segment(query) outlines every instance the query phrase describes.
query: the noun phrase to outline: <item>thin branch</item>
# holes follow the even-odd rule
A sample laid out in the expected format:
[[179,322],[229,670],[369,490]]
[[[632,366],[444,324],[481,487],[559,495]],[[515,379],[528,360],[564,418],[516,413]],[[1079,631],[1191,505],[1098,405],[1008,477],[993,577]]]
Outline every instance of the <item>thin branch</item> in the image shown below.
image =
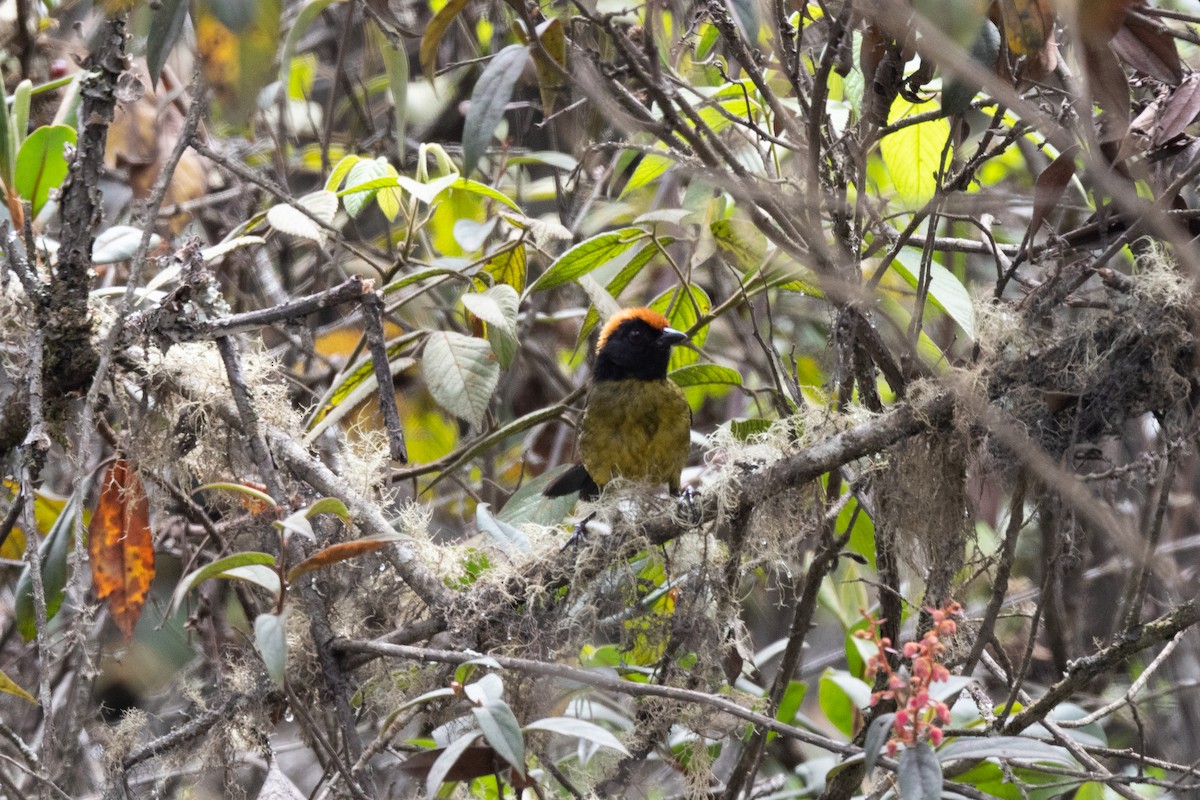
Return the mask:
[[241,426],[247,437],[250,450],[268,492],[278,505],[286,505],[287,501],[284,487],[277,473],[270,449],[262,432],[262,426],[242,370],[238,343],[234,337],[217,338],[216,343],[225,367],[232,395],[240,416]]
[[1015,734],[1036,723],[1045,721],[1046,716],[1056,707],[1100,674],[1122,663],[1132,656],[1153,645],[1173,638],[1182,631],[1200,622],[1200,608],[1193,600],[1176,607],[1166,614],[1131,631],[1115,643],[1089,656],[1075,660],[1069,666],[1066,676],[1054,685],[1037,701],[1027,705],[1006,724],[1004,730],[1005,734]]
[[1091,724],[1114,712],[1125,705],[1132,704],[1137,695],[1149,680],[1175,649],[1182,639],[1183,631],[1173,637],[1163,649],[1143,671],[1120,698],[1081,718],[1073,720],[1060,720],[1058,724],[1064,728],[1080,728]]
[[383,325],[383,300],[380,292],[368,292],[363,295],[362,306],[365,332],[372,359],[374,372],[378,386],[379,404],[388,438],[390,458],[405,464],[408,459],[403,430],[398,410]]

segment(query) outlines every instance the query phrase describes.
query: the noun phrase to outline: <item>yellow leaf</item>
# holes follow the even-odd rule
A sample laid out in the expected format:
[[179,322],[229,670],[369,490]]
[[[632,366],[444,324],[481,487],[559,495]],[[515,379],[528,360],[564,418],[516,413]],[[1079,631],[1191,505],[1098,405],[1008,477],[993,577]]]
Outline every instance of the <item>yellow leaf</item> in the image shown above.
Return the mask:
[[[937,186],[937,177],[944,154],[948,158],[950,153],[947,147],[950,131],[949,123],[944,117],[906,126],[884,137],[880,143],[881,154],[901,202],[908,208],[918,208],[934,197]],[[898,95],[891,108],[888,119],[888,125],[940,108],[936,100],[915,104]]]

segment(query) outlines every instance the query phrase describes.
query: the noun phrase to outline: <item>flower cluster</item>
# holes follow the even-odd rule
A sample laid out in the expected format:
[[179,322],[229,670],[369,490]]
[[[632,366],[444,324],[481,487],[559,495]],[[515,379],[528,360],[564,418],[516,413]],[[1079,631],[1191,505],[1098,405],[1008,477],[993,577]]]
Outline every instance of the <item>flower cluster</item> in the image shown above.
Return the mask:
[[895,653],[890,638],[879,636],[878,621],[864,613],[869,627],[854,633],[857,637],[875,642],[879,651],[868,659],[865,672],[869,678],[883,672],[887,677],[886,688],[871,694],[871,705],[887,698],[896,702],[897,709],[893,723],[893,733],[887,744],[888,755],[893,757],[899,744],[910,746],[926,738],[935,747],[943,740],[942,726],[950,720],[950,710],[946,704],[930,697],[929,686],[935,682],[949,680],[950,672],[940,661],[946,649],[943,639],[956,634],[957,628],[956,617],[961,615],[961,605],[951,600],[942,609],[929,609],[933,625],[920,641],[906,642],[900,654],[911,665],[907,673],[893,671],[887,656]]

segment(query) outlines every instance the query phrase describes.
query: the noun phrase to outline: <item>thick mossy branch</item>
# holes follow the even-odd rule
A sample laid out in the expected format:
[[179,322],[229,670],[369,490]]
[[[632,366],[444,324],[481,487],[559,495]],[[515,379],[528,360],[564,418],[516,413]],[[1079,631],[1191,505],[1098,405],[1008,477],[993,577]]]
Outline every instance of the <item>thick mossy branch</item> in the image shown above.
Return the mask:
[[114,117],[117,82],[127,67],[125,22],[122,15],[113,15],[104,24],[95,50],[84,63],[80,87],[81,105],[78,113],[81,129],[76,150],[60,193],[61,237],[58,259],[48,289],[46,312],[47,350],[44,368],[48,387],[62,393],[85,388],[91,383],[98,360],[91,338],[93,323],[87,306],[92,280],[92,250],[96,232],[102,222],[103,208],[99,182],[103,171],[108,128]]

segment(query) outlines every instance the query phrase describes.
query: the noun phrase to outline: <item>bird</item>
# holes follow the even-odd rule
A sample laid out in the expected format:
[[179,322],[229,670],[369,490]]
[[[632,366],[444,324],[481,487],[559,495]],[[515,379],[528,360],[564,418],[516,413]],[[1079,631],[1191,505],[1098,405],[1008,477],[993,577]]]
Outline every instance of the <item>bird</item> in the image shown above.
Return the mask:
[[594,500],[606,484],[618,477],[655,486],[665,484],[674,495],[680,491],[680,474],[687,461],[690,443],[691,411],[683,391],[666,377],[672,347],[687,340],[687,335],[670,327],[667,318],[655,310],[640,307],[625,309],[611,316],[600,332],[596,346],[591,388],[580,428],[579,447],[582,463],[575,465],[551,482],[542,492],[547,497],[562,497],[578,491],[581,499]]

